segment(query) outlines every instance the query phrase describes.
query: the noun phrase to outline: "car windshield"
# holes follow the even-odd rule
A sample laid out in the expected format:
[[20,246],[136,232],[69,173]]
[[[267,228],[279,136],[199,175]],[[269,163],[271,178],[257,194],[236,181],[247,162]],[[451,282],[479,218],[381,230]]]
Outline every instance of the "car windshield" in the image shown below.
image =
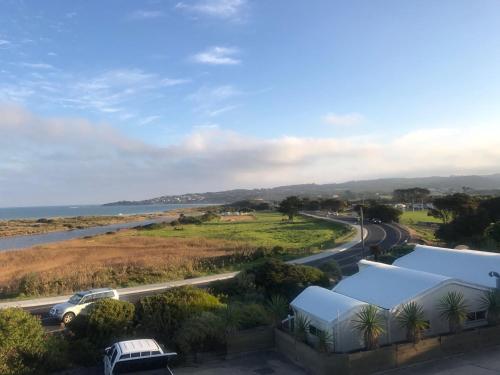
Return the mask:
[[79,303],[83,296],[80,294],[76,294],[74,295],[70,298],[68,302],[75,305]]

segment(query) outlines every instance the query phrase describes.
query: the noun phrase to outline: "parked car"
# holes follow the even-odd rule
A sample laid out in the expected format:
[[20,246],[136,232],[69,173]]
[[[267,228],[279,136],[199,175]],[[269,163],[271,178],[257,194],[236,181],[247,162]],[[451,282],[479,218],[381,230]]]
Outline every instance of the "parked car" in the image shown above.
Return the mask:
[[75,294],[66,302],[58,304],[52,307],[49,313],[50,316],[59,320],[66,324],[67,324],[72,320],[86,308],[93,303],[106,298],[119,299],[118,291],[108,288],[102,288],[100,289],[94,289],[86,291],[80,291]]
[[104,375],[113,375],[127,373],[144,373],[150,370],[165,369],[167,374],[174,375],[169,366],[169,362],[178,354],[174,352],[165,352],[159,344],[154,339],[136,339],[138,340],[120,341],[105,349],[104,362]]

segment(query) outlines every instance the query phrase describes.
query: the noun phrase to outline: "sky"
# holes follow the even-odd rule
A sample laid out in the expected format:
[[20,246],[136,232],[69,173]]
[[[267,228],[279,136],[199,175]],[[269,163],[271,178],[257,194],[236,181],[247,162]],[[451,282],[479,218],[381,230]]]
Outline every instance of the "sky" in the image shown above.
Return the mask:
[[74,0],[1,0],[0,5],[0,206],[14,206],[101,203],[125,199],[144,199],[162,195],[275,186],[302,183],[327,183],[373,178],[500,173],[500,2],[496,0],[429,0],[411,1],[389,0],[259,0]]

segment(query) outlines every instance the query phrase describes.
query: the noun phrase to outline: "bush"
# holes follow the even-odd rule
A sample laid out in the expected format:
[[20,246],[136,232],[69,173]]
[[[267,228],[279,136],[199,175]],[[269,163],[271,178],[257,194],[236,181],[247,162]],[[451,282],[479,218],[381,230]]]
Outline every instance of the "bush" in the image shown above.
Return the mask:
[[223,319],[214,313],[205,311],[198,315],[191,317],[184,322],[176,334],[174,340],[181,353],[185,354],[190,353],[195,354],[202,351],[215,350],[223,348],[225,344],[225,327]]
[[140,325],[140,329],[146,333],[154,335],[164,342],[169,342],[180,327],[186,320],[205,311],[214,312],[224,307],[218,298],[200,289],[193,287],[187,286],[185,287],[173,288],[162,294],[152,296],[143,298],[137,303],[137,318]]
[[257,292],[254,276],[245,272],[241,272],[235,277],[230,279],[222,280],[211,283],[210,290],[212,294],[217,295],[226,300],[244,300],[248,301],[263,300],[262,294]]
[[271,323],[271,318],[269,313],[263,305],[256,303],[248,303],[246,304],[237,304],[233,306],[238,319],[240,329],[248,329],[261,326],[268,325]]
[[180,224],[202,224],[202,220],[200,218],[193,216],[186,216],[183,214],[181,214],[177,220]]
[[[128,302],[110,299],[105,299],[90,305],[86,314],[80,314],[74,319],[70,323],[68,327],[73,335],[77,346],[81,346],[81,351],[86,364],[91,363],[90,361],[98,359],[101,350],[115,342],[125,338],[131,335],[134,321],[135,306]],[[75,361],[79,362],[78,357]]]
[[334,280],[334,282],[339,282],[342,278],[342,272],[340,267],[337,261],[335,260],[330,260],[320,265],[319,268],[322,271],[327,275],[329,279]]
[[220,216],[213,212],[209,211],[207,212],[201,216],[200,220],[203,222],[206,222],[220,219]]
[[35,317],[21,309],[15,308],[0,309],[0,374],[4,375],[34,373],[41,372],[40,367],[44,356],[46,352],[46,347],[45,333],[39,318]]
[[274,259],[269,259],[263,263],[252,268],[246,271],[247,274],[253,275],[256,286],[261,292],[269,298],[274,295],[284,295],[289,301],[297,296],[302,290],[311,285],[317,285],[327,287],[329,286],[329,278],[325,273],[318,269],[308,266],[287,264],[281,261]]

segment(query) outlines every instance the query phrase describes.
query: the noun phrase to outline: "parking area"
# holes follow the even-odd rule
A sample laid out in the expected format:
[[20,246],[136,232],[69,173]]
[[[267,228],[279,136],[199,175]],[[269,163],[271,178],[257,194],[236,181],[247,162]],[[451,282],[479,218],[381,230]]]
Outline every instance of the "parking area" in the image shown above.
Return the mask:
[[186,375],[190,374],[205,375],[296,375],[304,375],[307,373],[289,361],[279,353],[271,351],[263,352],[242,355],[225,361],[215,361],[210,363],[206,363],[194,366],[179,368],[174,371],[176,375]]
[[419,364],[406,368],[383,372],[384,375],[500,375],[500,346],[489,348],[442,359]]
[[[216,360],[198,364],[186,365],[182,367],[173,368],[174,375],[186,375],[190,374],[203,375],[304,375],[307,373],[289,361],[279,353],[272,351],[245,354],[228,360]],[[93,368],[82,368],[65,371],[58,373],[58,375],[94,375],[103,374],[102,366]],[[164,370],[156,370],[154,371],[142,372],[142,374],[153,375],[164,375],[168,373]]]

